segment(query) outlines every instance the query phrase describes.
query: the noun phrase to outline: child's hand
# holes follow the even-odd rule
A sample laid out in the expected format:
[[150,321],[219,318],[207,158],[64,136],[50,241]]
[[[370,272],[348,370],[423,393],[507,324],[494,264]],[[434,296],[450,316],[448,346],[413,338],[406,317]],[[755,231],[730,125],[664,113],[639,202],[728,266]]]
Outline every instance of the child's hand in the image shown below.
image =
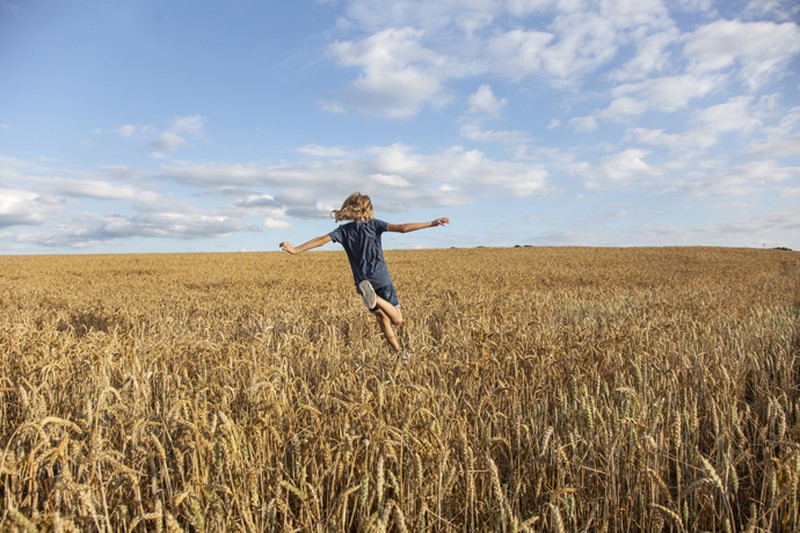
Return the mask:
[[280,246],[281,250],[282,250],[292,255],[294,255],[297,253],[295,248],[287,241],[283,241],[285,242],[281,242],[279,246]]
[[443,226],[449,224],[449,218],[445,217],[444,217],[436,219],[432,222],[433,226]]

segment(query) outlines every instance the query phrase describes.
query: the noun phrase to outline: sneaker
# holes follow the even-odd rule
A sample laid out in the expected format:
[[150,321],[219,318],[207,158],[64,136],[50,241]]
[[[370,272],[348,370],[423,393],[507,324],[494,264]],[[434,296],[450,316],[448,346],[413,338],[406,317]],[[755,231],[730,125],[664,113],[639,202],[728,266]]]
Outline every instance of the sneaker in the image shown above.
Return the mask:
[[377,302],[377,296],[374,289],[368,279],[363,281],[359,283],[359,289],[362,296],[362,300],[365,306],[370,310],[375,309]]

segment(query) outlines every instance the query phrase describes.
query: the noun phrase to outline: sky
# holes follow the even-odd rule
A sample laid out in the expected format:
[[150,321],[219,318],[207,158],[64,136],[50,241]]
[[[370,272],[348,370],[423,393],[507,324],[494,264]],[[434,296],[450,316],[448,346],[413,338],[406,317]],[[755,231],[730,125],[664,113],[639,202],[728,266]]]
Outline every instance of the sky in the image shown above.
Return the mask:
[[800,4],[793,0],[268,0],[0,0],[0,254],[277,251],[281,240],[301,244],[336,227],[329,214],[354,190],[371,196],[377,218],[398,224],[450,217],[449,226],[383,237],[385,249],[489,246],[669,246],[800,247]]

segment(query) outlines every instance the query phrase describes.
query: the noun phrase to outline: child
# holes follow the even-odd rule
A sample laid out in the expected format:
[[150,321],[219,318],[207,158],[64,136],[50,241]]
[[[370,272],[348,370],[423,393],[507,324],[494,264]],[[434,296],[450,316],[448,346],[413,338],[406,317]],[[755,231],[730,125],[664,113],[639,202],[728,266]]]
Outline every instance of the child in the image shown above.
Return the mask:
[[332,241],[342,244],[348,256],[358,293],[362,296],[363,303],[376,317],[382,332],[388,343],[397,353],[401,349],[391,325],[400,326],[403,320],[395,289],[383,256],[381,234],[386,231],[403,233],[448,224],[449,218],[439,218],[430,222],[398,224],[390,224],[374,218],[373,206],[368,196],[355,192],[346,199],[339,210],[332,211],[331,216],[337,221],[347,220],[352,221],[340,226],[328,234],[316,238],[296,247],[285,241],[279,244],[281,249],[292,255],[322,246]]

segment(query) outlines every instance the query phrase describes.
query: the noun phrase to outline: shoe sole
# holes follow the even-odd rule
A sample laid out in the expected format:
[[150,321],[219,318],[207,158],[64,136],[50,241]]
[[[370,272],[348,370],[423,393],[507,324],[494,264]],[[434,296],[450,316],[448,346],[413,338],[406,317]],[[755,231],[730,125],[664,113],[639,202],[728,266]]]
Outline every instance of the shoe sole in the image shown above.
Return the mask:
[[374,289],[371,284],[368,280],[363,280],[359,285],[359,289],[362,295],[362,300],[365,306],[370,310],[376,307],[377,300],[377,296]]

